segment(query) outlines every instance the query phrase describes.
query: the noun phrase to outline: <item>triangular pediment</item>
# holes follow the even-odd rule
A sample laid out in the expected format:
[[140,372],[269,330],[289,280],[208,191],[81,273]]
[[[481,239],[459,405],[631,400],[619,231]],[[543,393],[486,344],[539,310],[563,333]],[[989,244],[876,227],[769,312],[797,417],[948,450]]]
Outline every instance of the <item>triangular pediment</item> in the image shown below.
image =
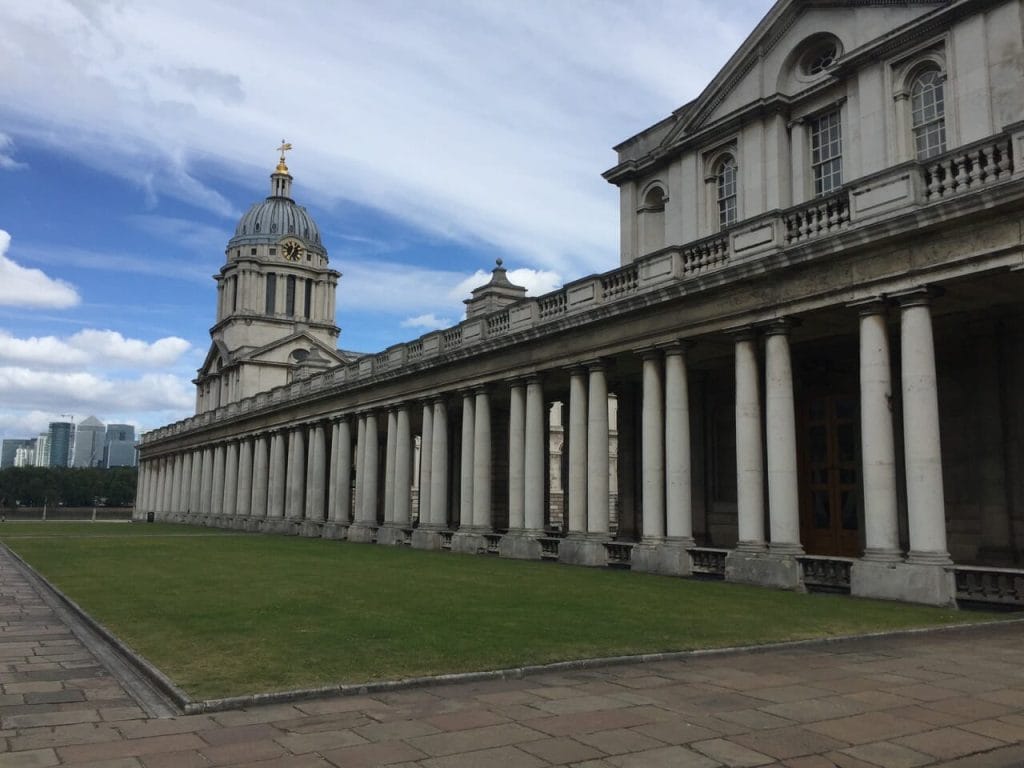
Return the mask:
[[247,362],[280,364],[294,361],[290,359],[293,352],[297,350],[315,351],[322,357],[327,359],[332,366],[343,364],[345,360],[338,350],[324,343],[312,334],[304,330],[300,330],[258,348],[250,349],[236,355],[236,360],[241,363]]
[[[792,99],[802,92],[821,86],[842,69],[845,61],[862,54],[869,48],[880,48],[886,41],[905,34],[925,17],[939,13],[953,5],[946,0],[920,0],[916,2],[894,3],[883,0],[780,0],[771,9],[724,66],[695,100],[676,112],[671,128],[663,133],[659,144],[664,150],[707,128],[742,113],[745,109],[777,99]],[[827,38],[838,40],[840,52],[835,65],[819,75],[809,75],[803,68],[802,56],[819,41]]]
[[226,345],[219,339],[213,339],[203,363],[197,371],[199,380],[217,372],[232,364],[234,361],[232,356]]

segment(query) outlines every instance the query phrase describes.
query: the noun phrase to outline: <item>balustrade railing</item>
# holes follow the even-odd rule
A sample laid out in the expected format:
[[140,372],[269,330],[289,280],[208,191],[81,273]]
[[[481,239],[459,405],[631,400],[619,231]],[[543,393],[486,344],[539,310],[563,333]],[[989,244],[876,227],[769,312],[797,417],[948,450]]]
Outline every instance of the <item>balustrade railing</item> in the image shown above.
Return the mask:
[[406,349],[408,360],[416,360],[423,357],[423,340],[417,340],[407,344]]
[[538,312],[540,319],[545,320],[565,313],[567,308],[567,297],[564,289],[554,293],[543,296],[538,299]]
[[972,566],[954,566],[957,599],[966,601],[1010,605],[1024,606],[1024,570],[991,567],[991,568]]
[[487,331],[488,335],[497,335],[505,333],[510,329],[510,316],[508,310],[487,316]]
[[695,547],[688,550],[691,558],[691,568],[694,573],[716,576],[724,578],[726,558],[730,550],[705,547]]
[[457,326],[446,330],[442,334],[442,348],[445,350],[453,349],[462,346],[462,326]]
[[802,568],[804,585],[808,587],[848,592],[850,590],[851,568],[854,561],[852,558],[813,556],[808,555],[797,558]]
[[603,543],[607,554],[608,565],[611,567],[629,567],[631,562],[631,553],[634,546],[633,543],[611,541]]
[[635,263],[606,274],[601,277],[602,295],[605,301],[614,300],[620,297],[636,293],[639,285],[639,268]]
[[816,200],[785,215],[786,234],[785,239],[787,244],[806,241],[826,234],[830,234],[845,228],[849,225],[850,217],[849,194],[848,190],[844,190],[832,196]]
[[561,539],[553,537],[543,537],[538,539],[542,549],[541,555],[542,559],[558,559]]
[[1000,137],[993,141],[954,150],[928,162],[924,167],[926,198],[929,202],[976,189],[999,180],[1009,177],[1013,170],[1010,140]]
[[684,275],[697,274],[718,268],[728,262],[730,255],[729,236],[718,236],[709,238],[682,249],[682,271]]
[[499,546],[503,535],[499,533],[486,533],[485,535],[486,543],[486,553],[495,555],[499,554]]
[[454,532],[450,530],[442,530],[440,533],[441,549],[451,550],[452,546],[452,541]]

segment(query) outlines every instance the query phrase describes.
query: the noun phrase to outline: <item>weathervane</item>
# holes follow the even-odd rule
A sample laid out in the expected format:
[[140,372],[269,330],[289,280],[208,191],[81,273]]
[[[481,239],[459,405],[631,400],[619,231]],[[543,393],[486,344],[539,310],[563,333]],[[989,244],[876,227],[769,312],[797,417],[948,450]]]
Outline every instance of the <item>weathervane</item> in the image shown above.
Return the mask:
[[280,153],[280,159],[276,171],[283,173],[288,173],[286,162],[285,152],[293,150],[292,144],[287,142],[282,138],[282,143],[277,149]]

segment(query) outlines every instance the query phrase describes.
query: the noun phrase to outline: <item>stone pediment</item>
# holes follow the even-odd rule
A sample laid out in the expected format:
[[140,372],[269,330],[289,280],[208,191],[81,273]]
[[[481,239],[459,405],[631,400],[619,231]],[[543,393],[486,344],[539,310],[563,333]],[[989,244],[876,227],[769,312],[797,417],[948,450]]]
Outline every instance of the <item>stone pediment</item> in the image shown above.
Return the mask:
[[199,380],[214,373],[215,374],[224,368],[229,366],[235,362],[234,358],[230,351],[221,339],[214,338],[203,363],[197,371]]
[[[664,151],[709,127],[741,114],[746,109],[760,107],[773,100],[791,101],[802,93],[825,87],[841,75],[844,63],[867,47],[876,48],[886,40],[905,34],[916,21],[959,4],[941,0],[896,3],[885,0],[782,0],[775,5],[698,97],[674,113],[668,130],[661,129],[657,145]],[[818,58],[819,54],[826,54],[831,43],[836,47],[834,60]],[[815,71],[815,63],[824,63],[824,68]]]
[[236,362],[292,364],[301,359],[305,359],[304,355],[295,356],[297,351],[303,351],[327,361],[331,367],[342,364],[347,361],[338,351],[325,344],[306,331],[301,330],[258,348],[251,349],[236,355]]

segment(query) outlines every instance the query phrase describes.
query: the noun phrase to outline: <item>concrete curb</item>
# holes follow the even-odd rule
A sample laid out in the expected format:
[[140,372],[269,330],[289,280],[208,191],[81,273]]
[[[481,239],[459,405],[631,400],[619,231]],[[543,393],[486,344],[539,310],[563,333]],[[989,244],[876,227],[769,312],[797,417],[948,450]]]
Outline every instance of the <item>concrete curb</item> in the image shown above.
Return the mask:
[[209,713],[325,698],[377,694],[440,686],[522,678],[541,674],[574,671],[618,665],[629,665],[771,652],[780,650],[820,648],[843,643],[942,634],[982,631],[994,627],[1024,625],[1024,618],[947,625],[755,645],[589,658],[493,670],[425,676],[352,684],[342,684],[197,701],[192,699],[155,666],[97,621],[1,541],[0,546],[83,622],[93,630],[139,673],[187,715]]

